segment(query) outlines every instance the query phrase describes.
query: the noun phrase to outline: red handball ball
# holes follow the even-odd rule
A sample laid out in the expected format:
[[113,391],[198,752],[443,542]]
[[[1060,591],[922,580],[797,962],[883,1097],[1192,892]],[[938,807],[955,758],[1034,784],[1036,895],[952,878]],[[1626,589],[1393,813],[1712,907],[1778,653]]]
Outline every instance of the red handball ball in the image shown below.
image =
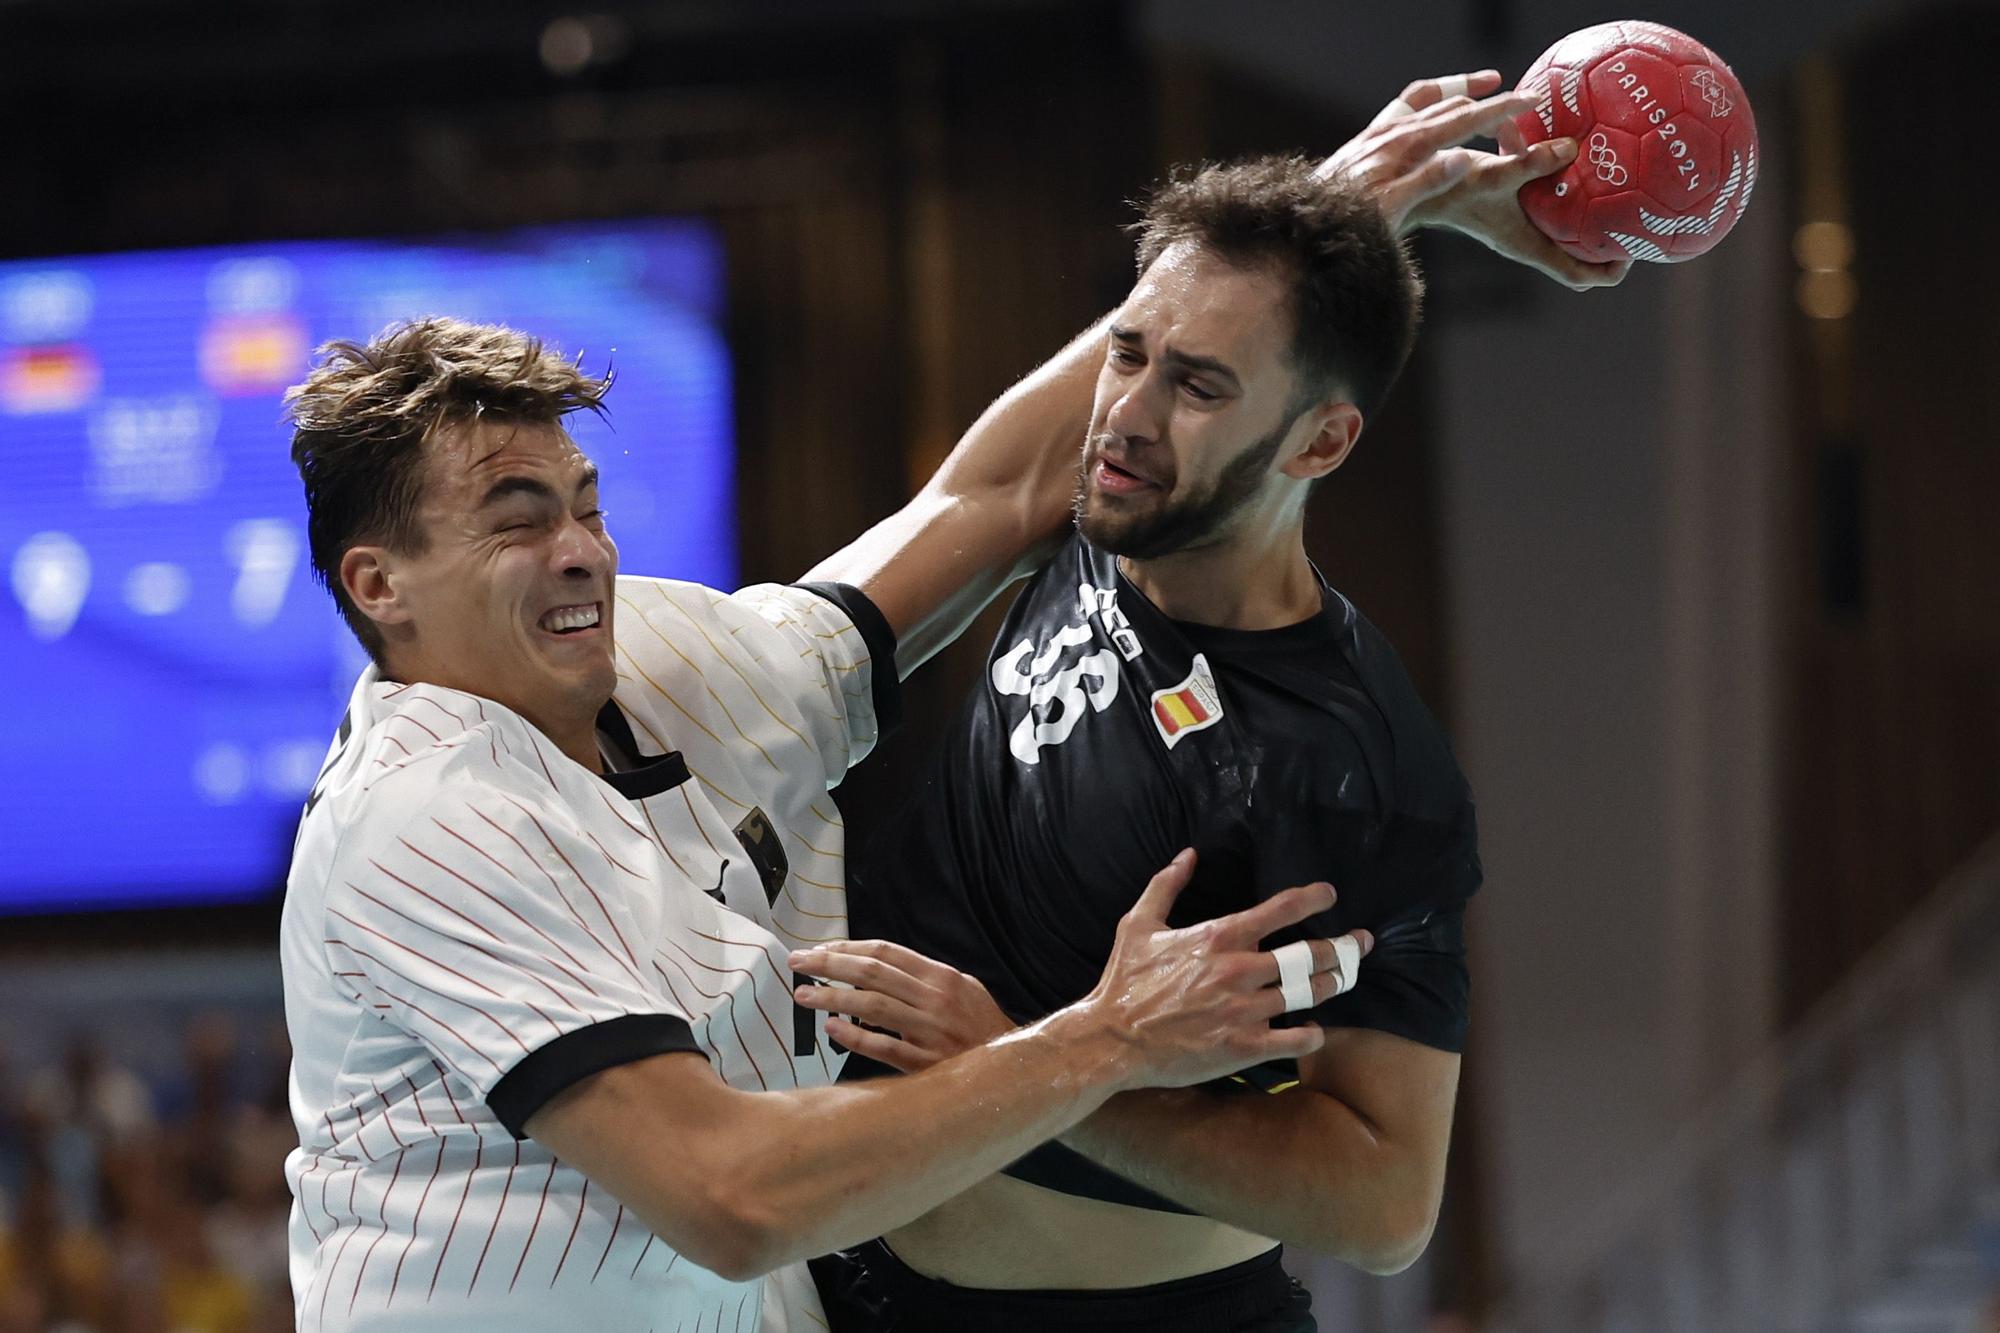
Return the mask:
[[1538,106],[1515,121],[1526,144],[1567,136],[1578,143],[1578,156],[1560,172],[1528,182],[1518,195],[1529,218],[1569,253],[1593,263],[1627,258],[1673,264],[1707,252],[1728,233],[1749,204],[1757,173],[1757,135],[1751,105],[1733,71],[1707,47],[1678,31],[1655,23],[1629,20],[1596,25],[1570,34],[1546,51],[1524,75],[1518,88],[1538,95]]

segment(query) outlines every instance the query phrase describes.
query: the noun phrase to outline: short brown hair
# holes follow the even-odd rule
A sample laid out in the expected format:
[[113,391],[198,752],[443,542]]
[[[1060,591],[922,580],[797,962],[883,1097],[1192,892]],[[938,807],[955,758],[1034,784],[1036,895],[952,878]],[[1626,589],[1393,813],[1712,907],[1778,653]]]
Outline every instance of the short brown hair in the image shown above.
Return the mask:
[[422,491],[423,447],[443,428],[482,418],[554,424],[581,408],[601,413],[612,376],[593,377],[538,339],[508,327],[432,318],[390,325],[369,342],[335,341],[323,345],[306,380],[286,392],[287,413],[294,426],[291,455],[304,483],[309,545],[315,575],[333,596],[350,628],[379,664],[383,645],[378,627],[354,606],[341,583],[339,565],[347,550],[360,542],[378,542],[401,551],[422,551],[423,535],[415,522]]
[[1376,203],[1361,188],[1342,178],[1314,179],[1314,163],[1300,156],[1267,156],[1235,163],[1180,169],[1145,202],[1137,225],[1139,270],[1142,274],[1170,245],[1187,240],[1240,268],[1274,270],[1288,285],[1293,322],[1291,360],[1305,401],[1340,384],[1366,416],[1386,396],[1415,342],[1423,287],[1405,247],[1393,234]]

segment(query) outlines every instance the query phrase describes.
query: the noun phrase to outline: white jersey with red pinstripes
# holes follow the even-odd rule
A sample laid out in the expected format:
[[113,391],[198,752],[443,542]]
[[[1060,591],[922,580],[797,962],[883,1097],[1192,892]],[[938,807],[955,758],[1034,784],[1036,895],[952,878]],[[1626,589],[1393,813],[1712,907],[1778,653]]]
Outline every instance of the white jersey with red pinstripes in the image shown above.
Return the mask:
[[800,1330],[819,1326],[809,1281],[789,1270],[771,1282],[732,1283],[677,1255],[605,1191],[509,1128],[581,1074],[664,1050],[697,1049],[738,1089],[782,1089],[828,1082],[837,1066],[811,1013],[791,1005],[787,947],[845,933],[842,823],[826,792],[876,741],[875,661],[849,614],[815,591],[765,585],[727,596],[692,584],[621,577],[614,616],[619,684],[603,735],[625,771],[606,779],[573,762],[516,712],[466,693],[363,675],[301,826],[287,891],[281,942],[294,1061],[290,1095],[301,1146],[290,1158],[292,1272],[301,1329]]

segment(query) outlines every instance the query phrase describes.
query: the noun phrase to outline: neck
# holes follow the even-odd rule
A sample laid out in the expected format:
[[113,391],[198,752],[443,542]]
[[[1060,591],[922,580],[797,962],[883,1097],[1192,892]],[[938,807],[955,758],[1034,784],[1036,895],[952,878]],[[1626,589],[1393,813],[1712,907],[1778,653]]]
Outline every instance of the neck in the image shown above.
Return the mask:
[[561,752],[590,772],[603,773],[604,764],[596,730],[597,709],[593,709],[586,715],[575,714],[570,707],[534,709],[503,700],[556,745]]
[[559,730],[544,726],[538,719],[530,718],[557,746],[564,754],[590,772],[602,774],[604,767],[601,750],[597,738],[594,718],[588,723]]
[[381,679],[407,684],[429,683],[460,690],[502,704],[519,714],[546,737],[565,755],[593,773],[603,773],[604,766],[596,731],[596,722],[601,703],[585,714],[576,714],[567,706],[556,709],[530,707],[521,701],[502,697],[477,681],[463,680],[446,671],[425,669],[428,663],[418,662],[409,670],[401,670],[396,663],[382,662]]
[[1322,603],[1319,584],[1303,549],[1302,527],[1290,527],[1262,541],[1235,536],[1216,544],[1142,560],[1120,557],[1121,572],[1160,610],[1172,619],[1227,629],[1256,630],[1280,628],[1305,621],[1320,611]]

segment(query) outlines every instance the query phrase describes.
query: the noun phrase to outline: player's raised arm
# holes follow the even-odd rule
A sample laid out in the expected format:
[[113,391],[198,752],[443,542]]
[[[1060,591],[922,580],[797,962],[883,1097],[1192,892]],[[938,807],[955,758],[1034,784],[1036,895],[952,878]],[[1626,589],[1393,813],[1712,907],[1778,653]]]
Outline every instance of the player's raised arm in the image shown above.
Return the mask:
[[[1099,321],[993,403],[969,429],[938,471],[909,503],[813,568],[807,579],[856,585],[881,609],[897,638],[896,664],[904,677],[949,642],[1002,590],[1045,559],[1069,514],[1094,391],[1106,354],[1106,321]],[[1509,117],[1531,104],[1518,93],[1487,97],[1500,85],[1497,71],[1419,81],[1321,166],[1324,173],[1348,176],[1374,197],[1399,231],[1432,225],[1462,231],[1501,253],[1579,289],[1621,281],[1629,264],[1588,264],[1564,253],[1528,222],[1515,197],[1524,181],[1557,170],[1574,156],[1574,145],[1555,142],[1488,153],[1463,146],[1471,139],[1505,133]]]
[[977,419],[927,484],[902,508],[814,567],[806,579],[858,586],[881,611],[897,637],[897,666],[904,677],[952,640],[1010,583],[1032,571],[1051,552],[1068,516],[1097,374],[1104,355],[1104,321],[1100,321],[1007,391]]

